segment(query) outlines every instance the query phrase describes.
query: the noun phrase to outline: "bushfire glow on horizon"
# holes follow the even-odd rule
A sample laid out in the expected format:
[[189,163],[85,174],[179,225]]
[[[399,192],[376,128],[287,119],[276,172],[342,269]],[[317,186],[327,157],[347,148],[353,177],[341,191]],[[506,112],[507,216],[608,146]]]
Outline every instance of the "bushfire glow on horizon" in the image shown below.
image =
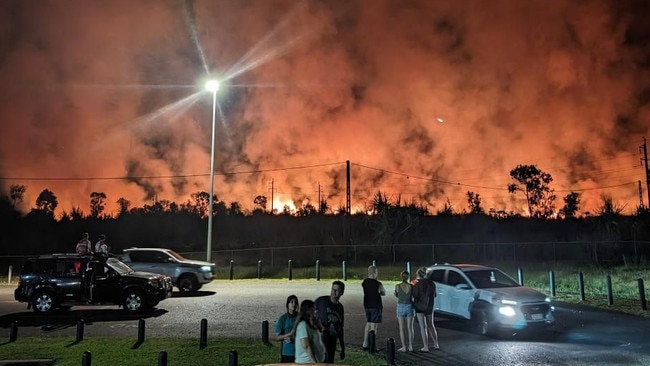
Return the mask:
[[265,195],[276,210],[301,207],[307,202],[318,207],[318,196],[334,209],[345,205],[346,181],[345,161],[350,160],[352,212],[364,212],[378,190],[397,202],[422,204],[434,213],[449,204],[456,213],[467,209],[467,191],[479,193],[483,207],[526,214],[523,194],[508,194],[509,172],[519,164],[533,164],[552,175],[559,209],[564,196],[573,191],[581,193],[581,213],[595,211],[607,196],[631,214],[646,196],[646,172],[639,147],[650,131],[649,69],[646,61],[650,54],[650,11],[643,3],[602,0],[579,3],[570,0],[484,3],[472,1],[414,1],[407,3],[379,0],[369,6],[362,0],[341,3],[277,0],[246,2],[216,1],[138,1],[90,2],[74,0],[65,4],[12,2],[2,4],[0,51],[0,194],[8,195],[10,185],[21,184],[28,187],[20,210],[27,213],[43,188],[53,191],[59,202],[57,213],[79,208],[88,214],[91,192],[105,192],[108,215],[118,212],[117,200],[124,197],[138,207],[162,199],[184,204],[194,192],[208,192],[211,100],[198,95],[195,83],[209,71],[232,77],[221,95],[215,159],[215,192],[219,200],[253,210],[255,196]]

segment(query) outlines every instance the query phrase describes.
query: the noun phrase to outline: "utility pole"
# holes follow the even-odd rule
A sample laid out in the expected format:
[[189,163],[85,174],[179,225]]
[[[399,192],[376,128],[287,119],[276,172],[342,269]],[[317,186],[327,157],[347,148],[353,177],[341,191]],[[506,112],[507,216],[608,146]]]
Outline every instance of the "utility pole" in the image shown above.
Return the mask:
[[648,204],[646,207],[650,208],[650,171],[648,162],[647,145],[646,139],[644,136],[643,141],[643,145],[639,148],[642,149],[643,156],[642,161],[644,161],[645,165],[646,185],[646,190],[648,197]]
[[269,189],[271,193],[271,209],[270,213],[273,214],[274,212],[274,190],[275,192],[274,184],[274,180],[272,180],[271,184],[271,188]]
[[643,210],[644,207],[643,196],[643,191],[642,184],[641,180],[638,180],[638,190],[639,194],[640,206]]
[[321,212],[321,206],[322,208],[321,201],[321,186],[319,181],[318,186],[318,205],[317,210],[320,214]]
[[[350,161],[346,159],[346,214],[349,215],[351,214],[351,201],[350,197],[351,193],[350,182]],[[647,163],[647,158],[646,161]]]

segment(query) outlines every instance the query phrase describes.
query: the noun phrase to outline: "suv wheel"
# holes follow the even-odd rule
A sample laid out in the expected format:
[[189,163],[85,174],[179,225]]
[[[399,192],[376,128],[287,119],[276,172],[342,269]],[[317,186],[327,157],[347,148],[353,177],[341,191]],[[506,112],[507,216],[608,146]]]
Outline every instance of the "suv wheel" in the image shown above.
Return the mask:
[[145,306],[144,298],[140,290],[134,289],[128,289],[125,293],[123,304],[124,309],[128,311],[133,313],[142,311]]
[[46,314],[51,313],[55,310],[56,306],[56,302],[53,293],[50,291],[39,291],[34,297],[32,301],[32,307],[35,313]]
[[180,292],[194,292],[198,290],[199,286],[198,287],[198,282],[195,276],[186,274],[187,275],[182,275],[178,280],[178,285],[177,287],[179,288]]
[[493,334],[493,325],[488,314],[485,310],[479,310],[471,313],[471,320],[475,327],[476,332],[481,335],[488,336]]

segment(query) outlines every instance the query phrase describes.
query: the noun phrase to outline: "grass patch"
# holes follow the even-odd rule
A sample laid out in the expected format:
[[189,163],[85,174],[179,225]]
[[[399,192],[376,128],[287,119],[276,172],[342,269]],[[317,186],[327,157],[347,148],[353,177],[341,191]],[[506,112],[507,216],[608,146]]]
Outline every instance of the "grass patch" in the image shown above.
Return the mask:
[[[0,360],[55,359],[57,366],[77,365],[81,364],[84,352],[90,352],[92,365],[119,365],[144,366],[157,365],[161,350],[166,352],[168,364],[177,366],[192,365],[228,365],[232,350],[236,350],[238,365],[260,365],[274,363],[279,363],[279,345],[274,344],[268,345],[248,339],[208,339],[206,348],[200,349],[198,339],[172,338],[149,338],[137,348],[133,348],[135,344],[133,338],[121,337],[99,337],[85,338],[82,342],[75,344],[75,337],[58,337],[54,338],[36,337],[24,337],[10,343],[0,345]],[[345,364],[357,366],[380,365],[387,364],[381,353],[372,354],[347,346]]]

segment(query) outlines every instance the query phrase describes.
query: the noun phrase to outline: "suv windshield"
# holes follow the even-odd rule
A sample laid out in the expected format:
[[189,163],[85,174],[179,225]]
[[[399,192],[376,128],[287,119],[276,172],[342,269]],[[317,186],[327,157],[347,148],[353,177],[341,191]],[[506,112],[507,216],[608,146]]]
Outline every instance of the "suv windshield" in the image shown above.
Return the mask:
[[109,258],[106,260],[106,264],[115,270],[121,275],[125,275],[130,273],[134,271],[128,266],[124,263],[114,258]]
[[464,272],[470,279],[474,284],[476,288],[482,289],[489,288],[512,287],[517,287],[520,285],[507,275],[499,270],[495,269],[491,269],[487,270],[482,270],[470,271]]

